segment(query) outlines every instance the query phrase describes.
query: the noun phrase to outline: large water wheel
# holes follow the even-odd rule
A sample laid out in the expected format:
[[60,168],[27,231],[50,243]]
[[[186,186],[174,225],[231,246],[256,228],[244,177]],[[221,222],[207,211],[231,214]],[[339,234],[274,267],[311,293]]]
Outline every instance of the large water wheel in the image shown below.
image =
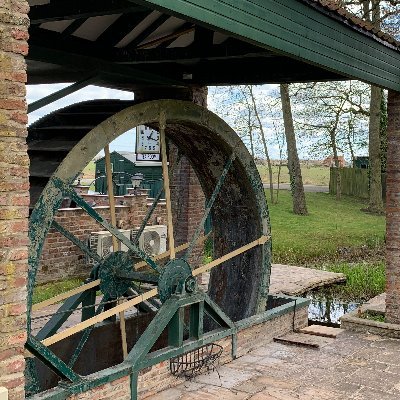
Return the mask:
[[[96,324],[154,297],[160,298],[162,304],[156,315],[163,315],[179,296],[204,298],[197,287],[195,276],[211,269],[210,285],[206,301],[222,311],[215,321],[238,321],[265,309],[270,270],[270,235],[268,212],[262,183],[253,160],[241,140],[225,122],[208,110],[188,102],[172,100],[159,100],[133,105],[111,116],[88,132],[69,152],[50,177],[33,208],[30,219],[29,281],[28,290],[28,334],[27,349],[60,377],[75,384],[80,381],[80,376],[74,369],[74,364]],[[168,214],[168,231],[169,251],[166,263],[160,264],[138,247],[136,237],[131,242],[80,197],[71,186],[77,176],[94,156],[116,137],[139,125],[147,125],[159,130],[162,140],[163,174]],[[95,259],[97,263],[86,281],[79,289],[47,301],[45,305],[61,302],[59,310],[37,335],[33,335],[31,327],[32,309],[32,297],[43,244],[51,227],[56,229],[80,248],[83,253]],[[193,238],[187,245],[182,257],[176,259],[172,220],[172,209],[169,194],[169,174],[166,155],[168,143],[173,143],[190,162],[198,177],[207,200],[206,212]],[[53,220],[62,200],[66,195],[128,248],[127,252],[115,252],[102,259],[63,227]],[[202,227],[209,211],[212,215],[214,259],[211,263],[194,269],[189,263],[191,251],[198,241]],[[68,361],[56,356],[50,346],[74,335],[79,336],[75,350]],[[61,324],[84,302],[91,312],[82,312],[81,322],[74,326],[58,332]],[[136,284],[139,280],[154,284],[154,288],[144,293],[138,293]],[[184,349],[182,337],[168,342],[179,349]],[[103,297],[101,304],[95,304],[95,293],[100,291]],[[124,302],[118,303],[119,298],[125,298],[127,293],[136,294]],[[104,304],[114,301],[113,307],[105,311]],[[144,264],[150,272],[144,273],[138,269]],[[134,358],[136,345],[130,350],[130,360]],[[197,325],[197,336],[204,330]]]

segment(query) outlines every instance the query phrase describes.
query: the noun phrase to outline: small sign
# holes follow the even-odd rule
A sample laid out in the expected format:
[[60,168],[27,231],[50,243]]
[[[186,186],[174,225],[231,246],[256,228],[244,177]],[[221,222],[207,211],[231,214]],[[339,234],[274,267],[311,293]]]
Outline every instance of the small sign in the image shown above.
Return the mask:
[[160,154],[155,154],[137,153],[136,156],[136,160],[139,161],[160,161],[161,159]]

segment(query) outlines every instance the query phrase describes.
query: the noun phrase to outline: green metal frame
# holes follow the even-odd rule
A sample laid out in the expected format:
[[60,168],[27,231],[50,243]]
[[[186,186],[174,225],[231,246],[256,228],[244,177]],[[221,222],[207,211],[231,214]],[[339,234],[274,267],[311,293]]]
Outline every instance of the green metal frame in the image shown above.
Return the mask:
[[[181,296],[173,295],[167,300],[133,348],[124,362],[129,364],[132,368],[131,383],[131,400],[137,400],[137,378],[140,370],[177,356],[200,347],[201,346],[229,336],[235,337],[237,333],[234,324],[212,300],[204,293],[199,293],[191,295],[186,294]],[[211,332],[203,333],[203,326],[204,316],[205,312],[220,324],[221,328]],[[166,327],[168,330],[168,340],[169,346],[163,349],[149,353],[151,349]],[[184,324],[184,311],[185,307],[190,307],[190,326],[194,328],[191,332],[188,339],[184,340],[183,336]],[[232,340],[232,355],[237,353]]]

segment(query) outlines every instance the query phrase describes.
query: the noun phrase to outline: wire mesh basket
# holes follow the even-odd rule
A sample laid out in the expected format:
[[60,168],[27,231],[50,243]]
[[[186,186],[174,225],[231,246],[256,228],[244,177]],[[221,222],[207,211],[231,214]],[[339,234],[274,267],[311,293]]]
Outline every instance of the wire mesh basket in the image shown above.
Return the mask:
[[176,357],[170,359],[170,369],[172,374],[177,377],[188,379],[192,379],[197,375],[212,371],[218,366],[219,359],[223,350],[222,346],[215,343],[204,345],[196,349]]

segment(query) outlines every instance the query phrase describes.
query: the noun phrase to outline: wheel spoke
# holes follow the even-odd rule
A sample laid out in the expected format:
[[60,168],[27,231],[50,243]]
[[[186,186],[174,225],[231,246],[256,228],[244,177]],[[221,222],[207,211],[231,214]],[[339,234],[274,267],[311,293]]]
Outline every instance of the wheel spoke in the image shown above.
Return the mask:
[[[170,254],[170,250],[167,251],[154,257],[153,258],[154,261],[158,261],[168,257]],[[188,248],[189,246],[189,242],[188,242],[176,247],[175,248],[175,253],[178,253]],[[197,240],[195,244],[200,244],[204,242],[210,235],[211,231],[206,235],[204,235]],[[136,270],[145,267],[147,264],[143,261],[135,264],[134,266]]]
[[91,289],[96,287],[96,286],[100,285],[100,280],[96,280],[82,285],[77,288],[71,290],[60,294],[44,301],[37,303],[32,306],[32,311],[36,311],[43,308],[51,305],[66,299],[75,295]]
[[[116,306],[76,325],[76,326],[69,328],[46,339],[42,343],[47,346],[48,346],[66,338],[110,317],[128,309],[136,305],[157,295],[159,290],[155,288],[121,304]],[[210,263],[193,270],[193,276],[196,276],[209,270],[236,256],[245,252],[259,245],[263,245],[270,240],[270,236],[263,235],[258,239],[227,254],[215,260]]]
[[[85,329],[77,347],[74,352],[68,364],[68,365],[71,369],[74,365],[80,354],[92,331],[94,327],[94,325],[91,326]],[[105,304],[109,299],[108,297],[104,296],[99,305],[95,313],[95,316],[99,314],[103,311]]]
[[97,262],[101,262],[101,257],[96,253],[92,252],[84,243],[58,223],[54,220],[53,219],[52,226],[54,228],[65,237],[78,247],[89,257],[93,259]]
[[87,293],[78,293],[68,298],[61,306],[53,316],[49,319],[41,330],[35,336],[37,340],[42,340],[52,335],[57,332],[57,331],[70,316],[87,295]]
[[189,258],[203,227],[206,220],[219,193],[224,182],[228,172],[236,156],[233,152],[225,165],[222,173],[209,200],[207,203],[205,211],[201,220],[196,229],[189,246],[183,258],[183,259],[187,260]]
[[81,377],[77,374],[49,349],[39,341],[32,336],[33,335],[28,335],[27,341],[25,345],[28,351],[34,355],[59,376],[64,379],[76,383],[82,381]]
[[60,186],[61,190],[73,200],[74,200],[76,204],[84,210],[94,219],[107,230],[127,247],[140,257],[144,261],[152,268],[159,273],[159,268],[157,264],[152,260],[148,254],[135,245],[127,238],[115,227],[109,223],[100,215],[87,203],[78,195],[74,189],[60,180],[55,180],[58,186]]
[[162,159],[162,168],[164,187],[165,196],[167,213],[167,221],[168,237],[170,253],[170,259],[175,259],[175,250],[174,233],[172,215],[172,208],[170,190],[169,176],[168,167],[167,154],[165,134],[166,118],[165,111],[161,111],[160,114],[160,123],[159,121],[160,129],[161,157]]
[[199,267],[193,270],[193,276],[196,276],[209,270],[236,256],[245,252],[259,245],[263,245],[270,240],[270,236],[263,235],[258,239],[243,246],[215,260],[214,260],[209,263]]

